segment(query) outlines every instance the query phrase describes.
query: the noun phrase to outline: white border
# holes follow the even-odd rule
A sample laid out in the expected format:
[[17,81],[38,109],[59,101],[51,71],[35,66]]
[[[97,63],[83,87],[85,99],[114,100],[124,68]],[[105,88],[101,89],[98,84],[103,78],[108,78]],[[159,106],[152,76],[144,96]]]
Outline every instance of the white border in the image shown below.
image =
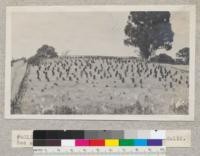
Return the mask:
[[[101,6],[96,5],[94,6],[14,6],[10,6],[6,8],[6,54],[5,77],[5,118],[10,119],[58,119],[81,120],[149,120],[170,121],[190,121],[194,120],[195,91],[195,56],[196,24],[196,5],[149,5],[121,6],[117,5]],[[10,113],[11,107],[10,101],[11,95],[11,64],[10,66],[11,58],[11,21],[12,23],[11,14],[14,12],[73,12],[101,12],[99,11],[108,12],[115,12],[134,11],[188,11],[190,14],[190,54],[189,77],[189,85],[190,83],[189,92],[189,115],[24,115],[26,114],[20,115],[13,115]]]

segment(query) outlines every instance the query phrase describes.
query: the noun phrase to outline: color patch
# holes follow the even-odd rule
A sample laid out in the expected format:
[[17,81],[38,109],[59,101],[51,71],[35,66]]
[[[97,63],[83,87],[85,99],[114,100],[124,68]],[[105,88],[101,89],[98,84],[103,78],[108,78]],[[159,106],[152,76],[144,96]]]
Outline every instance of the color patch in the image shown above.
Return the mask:
[[101,139],[97,139],[99,140],[89,140],[89,145],[92,146],[105,146],[105,140]]
[[120,139],[119,142],[119,146],[133,146],[134,144],[134,140],[132,139]]
[[[95,130],[88,130],[84,131],[84,139],[100,139],[99,133],[101,133],[99,131]],[[102,137],[101,139],[103,139]]]
[[147,139],[135,139],[134,142],[134,146],[147,146]]
[[89,146],[89,140],[80,139],[76,139],[78,140],[75,140],[75,146]]
[[63,134],[62,139],[84,139],[84,131],[82,130],[66,130],[68,131],[64,131]]
[[75,140],[69,140],[71,139],[67,140],[61,140],[61,146],[66,147],[74,147],[75,145]]
[[149,139],[151,140],[147,140],[147,145],[150,146],[162,146],[162,140],[158,139]]
[[83,139],[114,139],[118,138],[123,139],[124,137],[124,131],[120,130],[86,130],[85,132],[84,130],[84,134],[85,138]]
[[68,131],[60,130],[34,130],[33,133],[33,139],[84,139],[84,131],[82,130],[66,130]]
[[150,131],[148,130],[139,130],[137,133],[137,138],[142,139],[150,139]]
[[46,131],[46,139],[62,139],[63,135],[63,132],[65,131],[61,130],[50,130]]
[[125,130],[124,133],[124,138],[122,139],[130,139],[137,138],[137,131],[135,130],[136,131],[132,130]]
[[166,131],[164,130],[151,130],[150,137],[150,139],[166,139]]
[[34,130],[33,133],[33,139],[46,139],[47,135],[47,131],[45,130]]
[[119,140],[117,139],[106,139],[105,142],[105,146],[119,146]]
[[44,139],[34,139],[33,142],[33,146],[46,146],[46,140]]
[[50,139],[46,140],[46,146],[61,146],[61,140],[57,139]]

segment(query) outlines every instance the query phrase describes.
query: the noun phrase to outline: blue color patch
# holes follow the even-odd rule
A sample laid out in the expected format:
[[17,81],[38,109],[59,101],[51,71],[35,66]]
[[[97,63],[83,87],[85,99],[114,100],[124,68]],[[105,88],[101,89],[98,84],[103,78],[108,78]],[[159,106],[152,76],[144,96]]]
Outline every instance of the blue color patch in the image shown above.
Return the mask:
[[147,146],[147,139],[134,139],[134,146]]

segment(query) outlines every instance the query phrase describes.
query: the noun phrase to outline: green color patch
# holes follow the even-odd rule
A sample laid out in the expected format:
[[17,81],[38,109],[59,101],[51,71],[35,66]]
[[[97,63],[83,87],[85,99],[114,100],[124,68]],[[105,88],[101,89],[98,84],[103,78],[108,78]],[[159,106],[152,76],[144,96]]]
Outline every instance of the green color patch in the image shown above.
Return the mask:
[[120,139],[119,142],[119,146],[134,146],[134,140],[132,139]]

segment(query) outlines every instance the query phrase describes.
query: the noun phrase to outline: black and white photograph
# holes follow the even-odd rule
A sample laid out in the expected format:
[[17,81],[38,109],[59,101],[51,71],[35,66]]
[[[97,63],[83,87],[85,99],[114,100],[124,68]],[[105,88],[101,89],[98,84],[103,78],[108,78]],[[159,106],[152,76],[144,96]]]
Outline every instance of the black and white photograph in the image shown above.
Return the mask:
[[194,120],[194,88],[195,84],[194,80],[195,68],[195,7],[191,5],[185,6],[178,5],[170,6],[165,5],[153,6],[145,6],[37,6],[7,7],[6,20],[6,68],[5,107],[5,117],[17,119],[24,118],[31,119],[79,119],[96,120],[100,119],[107,120]]

